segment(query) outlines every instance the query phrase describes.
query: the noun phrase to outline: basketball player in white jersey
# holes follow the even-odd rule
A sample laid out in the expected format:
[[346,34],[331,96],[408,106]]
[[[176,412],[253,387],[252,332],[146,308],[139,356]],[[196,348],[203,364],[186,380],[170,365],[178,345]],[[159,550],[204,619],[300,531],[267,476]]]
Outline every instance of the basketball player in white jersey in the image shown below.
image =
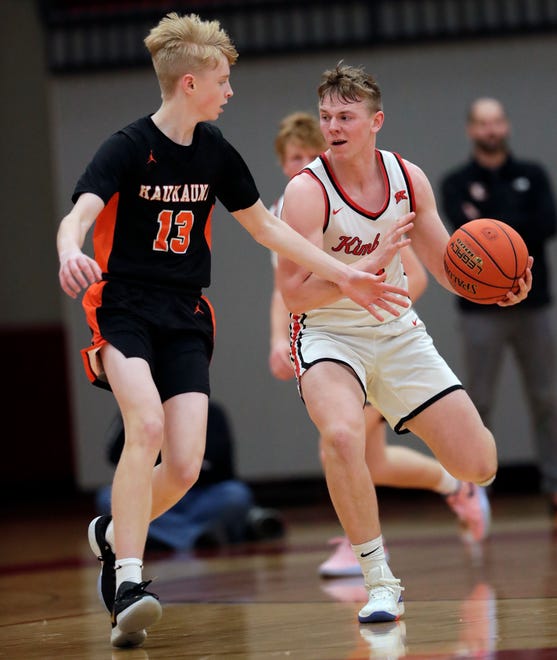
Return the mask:
[[[386,443],[386,424],[382,415],[371,405],[365,406],[366,445],[366,462],[374,484],[378,486],[431,490],[440,494],[457,516],[462,539],[475,552],[474,544],[483,540],[489,532],[490,508],[485,490],[470,483],[461,482],[447,472],[437,460],[411,447]],[[275,152],[284,175],[289,180],[327,149],[317,115],[299,111],[288,114],[282,119],[274,142]],[[275,281],[270,303],[270,343],[269,364],[272,375],[281,380],[294,379],[294,372],[290,358],[289,315]],[[360,565],[346,536],[337,536],[328,541],[335,549],[318,568],[319,574],[325,578],[361,575]],[[400,250],[402,263],[407,279],[409,297],[414,303],[424,292],[428,283],[428,274],[409,245]],[[269,209],[280,218],[283,200],[283,194]],[[277,268],[277,255],[272,251],[273,270]]]
[[[367,316],[333,285],[287,259],[279,257],[277,277],[286,306],[292,314],[291,348],[300,394],[319,433],[325,475],[332,504],[359,560],[370,599],[359,612],[360,623],[397,620],[404,612],[401,583],[392,573],[385,558],[375,492],[365,461],[365,428],[364,405],[369,399],[397,433],[412,432],[425,442],[448,471],[458,479],[484,486],[493,482],[497,468],[496,442],[454,373],[438,353],[415,310],[408,308],[397,317],[385,312],[381,318]],[[318,90],[320,125],[329,149],[290,181],[285,190],[282,218],[312,242],[345,263],[364,268],[370,255],[382,245],[390,228],[403,216],[413,217],[412,245],[420,260],[441,286],[454,293],[443,270],[443,256],[449,236],[438,214],[431,185],[421,169],[397,155],[376,148],[376,139],[384,120],[379,87],[365,70],[340,64],[325,73]],[[398,252],[385,267],[388,283],[406,288],[406,279]],[[532,281],[531,260],[517,295],[509,291],[503,306],[515,304],[527,297]]]

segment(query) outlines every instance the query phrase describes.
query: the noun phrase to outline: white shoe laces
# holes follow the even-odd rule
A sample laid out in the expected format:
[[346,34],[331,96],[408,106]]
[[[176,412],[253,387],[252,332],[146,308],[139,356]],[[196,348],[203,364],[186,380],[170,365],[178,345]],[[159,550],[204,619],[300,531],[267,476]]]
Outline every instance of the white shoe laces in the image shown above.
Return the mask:
[[370,600],[380,599],[392,596],[397,594],[397,589],[401,592],[405,588],[400,586],[400,579],[385,577],[380,577],[374,584],[368,587]]

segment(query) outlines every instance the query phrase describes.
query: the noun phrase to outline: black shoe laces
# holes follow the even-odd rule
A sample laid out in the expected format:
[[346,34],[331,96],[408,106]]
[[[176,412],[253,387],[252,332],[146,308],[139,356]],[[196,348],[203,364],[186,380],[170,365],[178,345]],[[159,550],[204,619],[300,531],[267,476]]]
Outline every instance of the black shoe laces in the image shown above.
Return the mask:
[[143,581],[126,590],[124,593],[127,597],[132,596],[138,596],[147,595],[152,596],[158,600],[159,600],[159,596],[153,592],[147,591],[147,587],[151,584],[152,580],[146,580],[148,581]]

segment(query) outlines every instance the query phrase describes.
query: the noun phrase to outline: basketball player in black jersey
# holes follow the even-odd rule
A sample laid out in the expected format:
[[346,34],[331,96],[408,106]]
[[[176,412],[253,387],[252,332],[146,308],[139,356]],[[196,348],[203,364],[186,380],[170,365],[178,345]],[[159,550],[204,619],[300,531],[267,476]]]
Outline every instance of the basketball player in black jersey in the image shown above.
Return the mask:
[[[162,103],[157,111],[112,134],[98,150],[77,183],[72,199],[74,207],[61,221],[57,237],[61,288],[74,299],[84,289],[83,305],[92,334],[91,345],[82,351],[86,373],[93,384],[112,390],[124,419],[126,441],[112,485],[112,516],[100,516],[89,524],[89,543],[101,562],[99,594],[112,619],[112,644],[117,647],[142,645],[146,628],[158,621],[162,612],[158,597],[146,589],[149,583],[142,578],[142,561],[149,522],[174,505],[197,480],[204,454],[209,388],[208,368],[213,348],[213,312],[202,290],[210,284],[211,216],[217,198],[259,243],[322,277],[377,318],[408,306],[405,288],[384,284],[384,276],[374,276],[408,240],[403,236],[412,226],[407,215],[388,236],[384,247],[356,269],[333,259],[270,213],[260,201],[258,191],[244,160],[209,121],[216,120],[231,97],[230,68],[239,54],[217,21],[202,21],[196,15],[182,16],[172,13],[161,20],[145,39],[161,89]],[[94,260],[81,251],[86,235],[93,225]],[[160,451],[162,462],[152,469]]]

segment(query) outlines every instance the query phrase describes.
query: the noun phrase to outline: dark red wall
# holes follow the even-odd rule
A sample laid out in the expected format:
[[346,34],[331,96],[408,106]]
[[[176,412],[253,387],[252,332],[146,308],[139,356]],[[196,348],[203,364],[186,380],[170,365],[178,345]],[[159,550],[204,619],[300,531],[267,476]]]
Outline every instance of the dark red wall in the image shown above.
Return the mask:
[[45,327],[18,327],[0,329],[0,361],[3,380],[3,410],[0,490],[14,502],[42,492],[47,496],[75,489],[73,445],[71,434],[71,423],[64,333],[62,327],[49,326]]

